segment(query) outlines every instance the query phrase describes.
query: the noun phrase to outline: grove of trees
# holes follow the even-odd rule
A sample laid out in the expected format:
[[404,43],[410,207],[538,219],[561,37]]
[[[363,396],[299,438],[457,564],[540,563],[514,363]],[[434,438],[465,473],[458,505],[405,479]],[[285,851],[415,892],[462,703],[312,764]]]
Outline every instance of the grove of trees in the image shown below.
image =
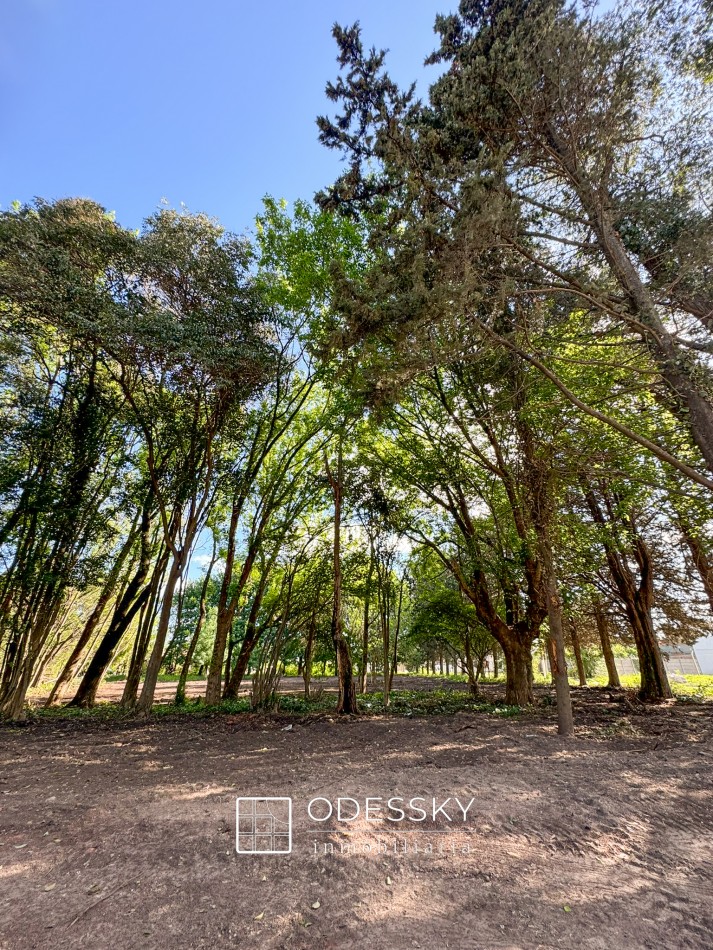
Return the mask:
[[618,685],[615,651],[636,651],[644,702],[671,698],[660,642],[689,643],[710,633],[713,607],[713,288],[712,9],[708,2],[622,4],[605,13],[552,0],[462,0],[458,12],[437,18],[433,81],[424,102],[389,78],[384,52],[364,47],[359,26],[334,27],[341,72],[327,90],[335,112],[318,120],[321,142],[344,157],[344,173],[309,202],[266,200],[250,236],[235,236],[204,215],[162,208],[132,232],[90,199],[39,200],[0,212],[0,420],[0,715],[19,719],[41,684],[46,702],[92,707],[107,673],[124,674],[122,707],[149,713],[161,673],[174,674],[181,704],[190,674],[206,678],[206,704],[234,699],[248,680],[254,707],[270,706],[283,671],[295,668],[310,698],[312,676],[333,669],[339,678],[338,711],[353,714],[375,675],[387,707],[396,669],[463,672],[476,695],[486,667],[505,676],[506,703],[533,703],[533,653],[547,654],[556,687],[559,733],[572,733],[569,676],[585,683],[591,657],[602,656],[611,686]]

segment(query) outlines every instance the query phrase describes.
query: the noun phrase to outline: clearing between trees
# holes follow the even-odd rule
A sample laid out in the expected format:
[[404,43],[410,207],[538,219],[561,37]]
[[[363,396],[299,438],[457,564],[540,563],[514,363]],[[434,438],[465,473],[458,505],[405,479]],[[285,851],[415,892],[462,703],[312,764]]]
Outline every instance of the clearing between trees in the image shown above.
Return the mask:
[[[451,715],[381,714],[344,717],[328,714],[165,715],[147,719],[108,717],[109,706],[63,719],[40,716],[0,730],[1,867],[0,946],[4,950],[32,948],[234,947],[299,948],[586,948],[709,947],[713,923],[712,824],[710,806],[713,705],[688,701],[655,706],[637,703],[633,691],[572,690],[578,727],[575,738],[559,739],[552,691],[540,687],[537,707],[517,713],[490,703],[491,711],[458,711]],[[310,799],[391,795],[473,799],[468,826],[455,831],[440,815],[431,833],[380,835],[360,816],[345,833],[313,834],[304,808]],[[293,850],[287,855],[238,855],[235,846],[235,797],[261,795],[293,798]],[[464,685],[436,682],[432,697],[459,693]],[[486,687],[487,700],[496,702],[498,687]]]

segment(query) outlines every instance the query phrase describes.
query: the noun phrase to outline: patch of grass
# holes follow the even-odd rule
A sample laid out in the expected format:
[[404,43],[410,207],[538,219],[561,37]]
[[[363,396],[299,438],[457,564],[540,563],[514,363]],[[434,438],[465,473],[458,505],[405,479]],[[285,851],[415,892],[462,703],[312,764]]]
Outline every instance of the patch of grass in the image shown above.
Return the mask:
[[[374,692],[358,697],[360,712],[365,715],[425,716],[436,715],[451,715],[462,711],[479,712],[509,717],[519,714],[520,708],[491,702],[472,696],[468,692],[445,689],[435,689],[430,691],[407,690],[393,690],[390,695],[390,705],[385,710],[382,692]],[[30,720],[71,721],[93,721],[106,722],[135,719],[136,714],[112,703],[100,703],[91,709],[63,706],[33,708],[28,715]],[[242,696],[235,700],[225,701],[213,706],[206,705],[203,699],[188,699],[184,704],[167,703],[153,705],[152,715],[157,718],[188,716],[199,718],[222,714],[244,714],[252,712],[249,696]],[[273,713],[301,716],[322,712],[334,713],[336,706],[336,693],[324,691],[308,701],[301,695],[283,695],[278,697]]]
[[[679,682],[675,679],[669,677],[670,684],[675,697],[683,699],[699,701],[713,700],[713,675],[685,675],[684,682]],[[621,686],[628,689],[640,689],[640,678],[638,674],[620,676]],[[605,687],[609,684],[606,675],[588,679],[588,685]]]
[[284,713],[288,713],[298,715],[308,715],[311,713],[325,711],[334,711],[336,708],[337,697],[335,693],[325,693],[317,693],[308,701],[301,695],[292,694],[280,696],[278,702],[277,711]]
[[81,720],[110,721],[125,718],[130,718],[131,715],[117,704],[111,703],[100,703],[90,709],[60,705],[48,707],[34,707],[28,710],[28,720]]
[[373,714],[387,712],[408,717],[416,715],[452,715],[461,711],[476,711],[511,716],[520,712],[519,707],[507,706],[503,704],[495,704],[461,691],[435,689],[427,691],[411,690],[393,690],[390,695],[390,704],[387,710],[383,706],[383,692],[373,692],[359,698],[360,709],[364,712]]
[[681,683],[674,681],[670,683],[675,696],[695,699],[700,701],[707,700],[713,700],[713,675],[685,675],[686,683]]

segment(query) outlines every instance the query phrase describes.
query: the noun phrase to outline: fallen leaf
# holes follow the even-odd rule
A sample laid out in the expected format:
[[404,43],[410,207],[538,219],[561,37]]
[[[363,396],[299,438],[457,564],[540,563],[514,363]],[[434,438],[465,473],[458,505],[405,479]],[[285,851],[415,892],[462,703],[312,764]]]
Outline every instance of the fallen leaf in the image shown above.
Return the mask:
[[254,917],[254,920],[262,920],[264,916],[264,911],[258,915]]

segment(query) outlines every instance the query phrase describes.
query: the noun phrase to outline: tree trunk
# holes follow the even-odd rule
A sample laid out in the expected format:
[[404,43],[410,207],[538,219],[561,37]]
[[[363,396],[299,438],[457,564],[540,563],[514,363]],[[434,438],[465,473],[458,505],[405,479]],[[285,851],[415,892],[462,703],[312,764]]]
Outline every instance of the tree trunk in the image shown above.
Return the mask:
[[222,699],[234,700],[238,698],[240,687],[254,649],[260,636],[257,625],[258,616],[267,586],[269,574],[265,569],[262,575],[251,608],[246,625],[245,633],[237,659],[228,683],[223,693]]
[[334,582],[333,605],[331,625],[332,640],[335,650],[339,692],[337,712],[341,714],[354,714],[358,712],[356,693],[351,657],[348,644],[344,636],[342,610],[341,540],[341,513],[343,482],[343,464],[342,443],[340,439],[339,444],[336,476],[332,475],[326,456],[325,461],[327,476],[334,496],[334,529],[333,552]]
[[508,705],[515,706],[526,706],[534,703],[531,672],[532,660],[530,644],[525,644],[514,634],[509,640],[501,644],[506,663],[506,691],[505,700]]
[[577,194],[602,251],[626,297],[632,316],[638,318],[636,329],[640,332],[659,367],[660,372],[671,394],[674,414],[687,428],[705,460],[709,470],[713,471],[713,408],[708,397],[706,388],[710,383],[710,376],[705,366],[695,362],[673,337],[662,320],[649,289],[643,282],[638,266],[632,261],[624,244],[612,221],[610,209],[616,204],[611,195],[595,187],[586,176],[583,164],[550,123],[548,130],[551,145]]
[[639,697],[646,702],[654,702],[662,699],[673,698],[656,635],[654,631],[650,612],[639,602],[639,598],[635,596],[633,604],[626,606],[627,615],[632,626],[639,661],[641,682]]
[[478,681],[474,665],[472,651],[470,635],[470,631],[467,626],[464,639],[465,663],[468,679],[469,693],[476,698],[479,694]]
[[580,687],[587,687],[586,673],[583,660],[580,641],[577,629],[574,621],[570,619],[570,635],[577,668],[579,683]]
[[360,693],[365,694],[367,690],[367,676],[368,668],[370,603],[371,585],[374,562],[373,547],[370,550],[370,559],[365,591],[363,620],[362,641],[361,667],[360,672]]
[[156,684],[161,665],[166,637],[168,632],[175,590],[181,576],[183,568],[182,558],[187,546],[174,552],[172,561],[163,595],[163,599],[155,641],[147,667],[141,692],[136,707],[137,711],[144,715],[148,715],[152,708]]
[[620,681],[608,629],[607,619],[601,606],[599,603],[594,603],[595,618],[608,675],[608,686],[612,688],[620,688]]
[[394,636],[391,666],[389,676],[389,690],[391,690],[394,676],[396,672],[398,664],[398,647],[401,623],[402,611],[403,590],[405,579],[405,571],[401,578],[399,590],[399,598],[397,611],[396,626]]
[[236,547],[236,535],[244,500],[242,493],[236,493],[232,505],[226,556],[219,597],[216,625],[216,634],[208,670],[206,694],[205,700],[208,705],[217,705],[221,699],[223,662],[228,638],[238,600],[230,590],[232,582]]
[[[653,566],[650,552],[642,537],[638,534],[632,517],[624,525],[628,531],[630,539],[629,550],[623,553],[612,541],[609,533],[603,534],[603,544],[610,573],[618,591],[633,633],[639,661],[641,682],[639,697],[648,702],[673,698],[653,625],[652,612],[654,595],[653,580]],[[585,497],[595,522],[606,528],[607,520],[591,488],[586,487]],[[638,584],[628,562],[626,554],[636,560],[639,568],[639,579]],[[609,498],[604,494],[604,500],[611,518],[612,505]]]
[[570,736],[574,733],[573,717],[565,653],[563,618],[549,539],[544,531],[540,538],[540,547],[544,578],[547,594],[549,637],[554,643],[554,656],[555,666],[554,673],[556,692],[559,735]]
[[118,556],[107,577],[103,590],[74,647],[60,675],[52,688],[45,705],[49,707],[60,697],[65,685],[71,682],[79,665],[83,653],[98,626],[115,588],[124,563],[136,539],[136,521],[135,521]]
[[[302,675],[304,684],[304,694],[307,701],[310,699],[310,685],[312,673],[312,668],[314,643],[316,632],[316,607],[312,613],[309,624],[306,644],[305,649]],[[316,599],[318,602],[318,594]]]
[[713,567],[708,552],[704,543],[687,522],[679,516],[678,522],[685,541],[691,554],[692,559],[701,579],[707,598],[713,611]]
[[139,631],[134,643],[134,648],[120,704],[123,709],[131,709],[135,707],[145,659],[151,637],[156,614],[158,597],[163,581],[168,560],[168,550],[163,543],[152,574],[149,599],[140,622]]
[[196,624],[181,670],[175,696],[175,704],[180,705],[185,704],[185,696],[186,684],[193,658],[204,624],[207,612],[207,593],[212,571],[217,558],[217,540],[214,534],[212,555],[201,589],[199,605],[199,613]]
[[564,644],[564,635],[559,597],[556,584],[551,581],[548,585],[550,602],[552,609],[549,621],[549,636],[554,642],[554,655],[555,665],[554,674],[557,704],[558,722],[558,734],[564,736],[571,736],[574,730],[573,717]]
[[109,627],[92,658],[75,695],[69,706],[92,707],[96,699],[96,693],[102,678],[120,641],[132,623],[135,616],[148,600],[150,592],[151,585],[143,587],[150,566],[152,547],[150,536],[150,502],[147,498],[142,514],[141,531],[141,550],[139,564],[133,577],[116,606]]
[[380,620],[382,635],[382,699],[384,708],[388,708],[390,701],[390,677],[389,673],[390,667],[390,651],[389,580],[384,586],[379,580],[378,596]]

